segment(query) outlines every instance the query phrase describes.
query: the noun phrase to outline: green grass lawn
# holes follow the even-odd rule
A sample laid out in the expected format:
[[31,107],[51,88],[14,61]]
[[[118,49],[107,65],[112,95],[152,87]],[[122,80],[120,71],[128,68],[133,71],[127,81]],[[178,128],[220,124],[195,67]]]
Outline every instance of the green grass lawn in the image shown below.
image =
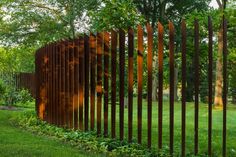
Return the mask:
[[[228,105],[227,112],[227,156],[236,156],[236,105]],[[221,156],[222,152],[222,129],[223,113],[221,110],[217,110],[213,109],[213,117],[212,121],[213,125],[212,138],[212,142],[213,152],[214,156]],[[199,153],[206,154],[208,149],[207,145],[208,135],[208,108],[207,104],[200,104],[199,113]],[[186,149],[188,154],[193,154],[194,150],[194,103],[187,103],[186,116]],[[175,103],[174,134],[174,141],[175,153],[179,155],[181,148],[181,102]],[[164,101],[163,108],[163,146],[168,148],[169,144],[169,103]],[[153,101],[152,113],[152,147],[157,148],[158,146],[157,141],[158,143],[158,103]],[[147,142],[147,104],[146,100],[143,100],[143,112],[142,119],[143,117],[142,142],[145,146]],[[134,99],[133,112],[133,133],[134,139],[137,139],[137,99]],[[128,109],[125,109],[125,137],[127,140],[128,132]],[[118,139],[119,137],[119,107],[117,104],[116,125],[116,133]],[[109,110],[109,133],[110,131],[111,125],[110,114],[111,113]],[[110,111],[111,106],[109,106]]]
[[87,153],[76,149],[69,145],[70,144],[63,143],[58,140],[53,139],[48,137],[34,135],[34,134],[27,132],[10,124],[10,123],[9,119],[14,116],[18,116],[16,115],[21,111],[12,111],[0,110],[0,157],[80,157],[95,156],[97,155],[89,154]]
[[[65,157],[70,156],[95,156],[72,147],[68,143],[63,143],[58,140],[52,139],[50,137],[42,136],[37,136],[11,125],[9,121],[10,117],[15,116],[21,112],[19,111],[4,111],[0,110],[0,157],[17,156],[61,156]],[[227,156],[236,156],[236,106],[232,105],[228,105],[227,112]],[[206,154],[207,150],[208,130],[208,108],[206,104],[200,104],[199,113],[199,154]],[[220,110],[213,110],[213,127],[212,144],[214,156],[221,156],[222,150],[222,118],[223,112]],[[194,146],[194,103],[187,103],[186,118],[186,149],[188,154],[193,154]],[[181,145],[181,105],[179,102],[175,104],[175,116],[174,143],[176,156],[180,153]],[[164,102],[163,115],[163,148],[168,149],[169,141],[169,107],[168,102]],[[157,102],[153,102],[152,112],[153,110],[152,119],[152,147],[157,150],[158,134],[158,108]],[[142,144],[146,145],[147,141],[147,111],[146,100],[143,100],[143,115]],[[133,113],[133,139],[137,140],[137,100],[134,98]],[[128,130],[128,110],[126,107],[125,112],[125,137],[127,140]],[[117,104],[116,133],[118,139],[119,137],[119,107]],[[109,112],[109,134],[111,129],[110,110]],[[109,104],[109,111],[111,107]]]

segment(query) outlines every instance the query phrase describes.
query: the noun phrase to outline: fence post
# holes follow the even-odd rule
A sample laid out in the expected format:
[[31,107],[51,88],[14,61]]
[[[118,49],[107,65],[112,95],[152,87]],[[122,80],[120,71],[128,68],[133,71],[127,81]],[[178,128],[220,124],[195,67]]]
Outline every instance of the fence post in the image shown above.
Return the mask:
[[90,56],[89,51],[89,36],[85,35],[84,36],[84,50],[85,48],[84,52],[85,52],[84,56],[85,64],[84,63],[85,71],[85,86],[84,93],[85,91],[84,96],[84,105],[85,109],[84,110],[85,114],[84,116],[84,120],[85,126],[84,124],[85,130],[86,131],[88,131],[88,127],[89,113],[89,60]]
[[97,36],[97,88],[96,86],[97,94],[97,135],[100,136],[101,134],[101,117],[102,111],[101,113],[102,101],[102,91],[103,93],[102,88],[102,51],[103,37],[103,33],[98,33]]
[[[124,30],[120,29],[119,32],[119,82],[120,80],[119,87],[119,99],[120,113],[119,111],[120,117],[120,140],[123,140],[124,134],[124,82],[125,64],[125,34]],[[114,80],[112,79],[114,82],[113,81],[113,86],[115,86],[115,81],[116,75],[115,71],[116,67],[115,62],[112,62],[113,75]],[[113,54],[113,59],[116,60],[115,56],[117,55]],[[114,96],[115,94],[115,90],[117,89],[113,89],[113,94]],[[114,97],[113,99],[115,99]]]
[[182,21],[181,26],[181,39],[182,45],[181,43],[182,55],[182,89],[181,94],[182,92],[182,98],[181,103],[182,101],[182,116],[181,114],[182,120],[181,118],[182,123],[182,127],[181,131],[182,131],[181,135],[182,139],[181,145],[182,147],[181,152],[181,156],[184,157],[185,155],[186,131],[186,25],[185,21]]
[[223,15],[223,138],[222,143],[223,141],[223,147],[222,156],[225,157],[227,156],[226,147],[226,141],[227,135],[226,137],[227,131],[227,99],[227,92],[228,87],[227,82],[227,50],[227,21],[225,17],[225,15]]
[[[104,48],[103,54],[104,56],[104,71],[103,75],[104,79],[104,107],[103,105],[104,109],[104,137],[107,137],[108,135],[108,103],[109,97],[108,99],[109,93],[109,50],[110,44],[109,37],[110,39],[110,34],[106,32],[104,32],[104,44],[103,42]],[[111,45],[114,46],[116,45]]]
[[212,100],[212,85],[213,81],[212,77],[213,63],[213,37],[212,22],[211,17],[208,17],[208,41],[209,39],[208,48],[208,81],[208,155],[211,156],[212,154]]
[[147,93],[148,97],[148,126],[147,124],[148,130],[148,147],[151,148],[151,143],[152,135],[151,137],[152,129],[152,65],[153,67],[152,63],[153,43],[153,30],[150,24],[148,22],[147,26],[148,38],[148,49],[147,60],[148,76],[148,89]]
[[117,46],[117,33],[114,31],[112,31],[111,34],[111,46],[112,62],[112,81],[111,79],[112,83],[112,96],[111,100],[112,102],[111,109],[111,137],[114,138],[116,137],[116,62]]
[[169,80],[170,85],[170,89],[169,93],[170,97],[169,96],[170,102],[170,125],[169,129],[170,133],[170,154],[173,155],[174,147],[174,80],[175,82],[174,77],[174,26],[172,22],[169,22],[169,66],[170,76]]
[[158,84],[158,148],[161,149],[162,149],[162,125],[163,119],[162,121],[163,109],[163,49],[164,43],[163,39],[164,33],[164,29],[161,23],[159,21],[158,23],[158,81],[159,79]]
[[79,40],[79,128],[82,132],[84,128],[83,127],[83,119],[84,113],[83,115],[84,109],[84,52],[85,54],[84,49],[84,37],[81,37],[80,35]]
[[198,153],[198,131],[199,109],[199,25],[197,20],[195,18],[194,25],[194,46],[195,52],[194,59],[195,77],[195,81],[194,79],[195,85],[194,83],[195,89],[195,114],[194,137],[194,154],[197,155]]
[[141,25],[139,25],[138,28],[138,46],[137,67],[137,76],[138,92],[138,97],[137,101],[138,109],[138,133],[138,143],[141,144],[142,132],[142,89],[143,73],[143,30]]
[[128,141],[131,142],[132,140],[133,122],[133,68],[134,60],[133,56],[134,46],[134,34],[133,29],[130,28],[128,31],[128,63],[128,81],[129,79],[128,88]]
[[95,90],[96,82],[95,77],[96,61],[96,36],[94,36],[91,32],[90,37],[90,71],[91,75],[90,80],[90,129],[93,130],[94,130],[94,124],[95,108],[95,92],[96,88]]

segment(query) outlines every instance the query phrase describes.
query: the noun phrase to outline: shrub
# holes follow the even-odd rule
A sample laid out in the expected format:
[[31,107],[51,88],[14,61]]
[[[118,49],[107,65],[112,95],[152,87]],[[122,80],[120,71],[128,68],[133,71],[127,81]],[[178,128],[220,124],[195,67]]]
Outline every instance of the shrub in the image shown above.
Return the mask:
[[0,104],[2,102],[4,97],[5,92],[6,88],[5,90],[5,84],[4,86],[3,80],[0,79]]

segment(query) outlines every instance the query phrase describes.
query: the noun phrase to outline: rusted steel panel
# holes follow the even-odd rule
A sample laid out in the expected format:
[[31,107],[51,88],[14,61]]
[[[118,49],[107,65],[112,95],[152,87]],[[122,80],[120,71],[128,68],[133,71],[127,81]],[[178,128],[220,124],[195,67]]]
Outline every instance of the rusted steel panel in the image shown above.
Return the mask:
[[134,50],[134,33],[133,29],[130,28],[128,31],[128,141],[131,142],[132,140],[133,122],[133,82],[134,78],[133,74],[134,66],[133,68],[134,62],[134,58],[133,54]]
[[61,107],[62,115],[61,113],[62,122],[62,126],[65,127],[66,127],[66,92],[65,94],[66,90],[66,70],[65,66],[66,62],[65,58],[66,50],[66,44],[65,46],[66,42],[64,40],[62,44],[61,59],[61,91],[60,95],[61,97]]
[[173,155],[174,147],[174,67],[175,69],[174,60],[174,26],[172,22],[169,22],[169,64],[170,78],[169,77],[170,84],[170,89],[169,93],[170,97],[170,125],[169,129],[170,133],[170,154]]
[[142,100],[143,78],[143,50],[144,52],[143,43],[143,29],[141,25],[139,25],[138,28],[138,44],[137,67],[137,75],[138,93],[138,97],[137,101],[138,109],[138,118],[137,116],[138,122],[138,143],[142,144],[141,143],[142,137]]
[[83,116],[84,110],[84,37],[79,37],[79,128],[82,132],[84,128],[83,127],[83,118],[84,114]]
[[108,90],[109,86],[109,59],[110,51],[109,53],[110,45],[110,34],[106,32],[104,34],[104,48],[103,46],[104,50],[103,52],[104,56],[104,71],[103,75],[104,79],[104,107],[103,105],[104,109],[104,137],[107,137],[108,135],[108,105],[109,97],[108,99],[109,93],[109,88]]
[[[120,123],[120,140],[123,140],[124,136],[124,82],[125,64],[125,34],[124,30],[120,29],[119,32],[119,82],[120,80],[119,87],[119,105],[120,109],[119,113]],[[112,85],[113,105],[115,102],[115,98],[114,98],[116,94],[116,74],[116,55],[112,53],[112,81],[113,81]]]
[[148,126],[147,124],[148,130],[148,147],[151,148],[152,136],[151,137],[152,129],[152,70],[153,62],[152,64],[153,54],[152,56],[153,50],[153,30],[150,24],[149,23],[147,24],[148,46],[147,62],[148,74],[148,86],[147,84],[148,92],[147,90],[148,98],[147,102],[148,108]]
[[186,31],[186,25],[185,21],[182,21],[181,26],[181,39],[182,59],[182,92],[181,90],[182,96],[181,103],[182,109],[181,120],[182,124],[181,135],[181,156],[183,156],[184,157],[186,153],[185,154],[186,146],[186,40],[187,36]]
[[117,33],[114,31],[112,31],[111,34],[111,46],[112,62],[112,81],[111,79],[112,83],[112,96],[111,94],[112,99],[111,102],[112,100],[111,111],[111,137],[114,138],[116,137],[116,62],[117,46]]
[[161,23],[159,21],[158,26],[158,148],[161,149],[162,149],[162,126],[163,119],[162,121],[163,111],[163,51],[164,43],[163,39],[164,35],[164,29]]
[[228,52],[227,47],[227,21],[224,15],[223,17],[223,137],[222,142],[223,146],[222,151],[222,156],[225,157],[227,156],[226,147],[226,142],[227,126],[227,95],[228,89],[227,80],[227,56]]
[[66,40],[65,47],[65,76],[66,74],[65,79],[65,104],[66,116],[65,114],[66,120],[66,127],[69,128],[70,128],[69,120],[70,108],[70,80],[69,73],[70,75],[69,54],[69,42],[70,41]]
[[88,127],[89,113],[89,59],[90,57],[89,52],[89,37],[86,35],[84,35],[84,61],[85,67],[84,65],[85,69],[85,86],[84,93],[85,91],[84,96],[84,123],[85,123],[84,126],[85,131],[88,131]]
[[198,153],[198,131],[199,109],[199,27],[198,20],[195,20],[194,23],[194,49],[195,53],[194,58],[195,76],[195,81],[194,79],[195,85],[194,83],[195,91],[195,115],[194,122],[195,120],[194,127],[194,154],[197,155]]
[[49,61],[48,52],[48,45],[46,45],[45,49],[45,53],[43,54],[42,52],[42,58],[44,62],[44,64],[42,64],[42,66],[41,70],[43,78],[42,79],[42,86],[40,90],[40,94],[42,99],[42,103],[44,107],[45,113],[44,111],[44,116],[43,116],[45,121],[48,121],[48,104],[47,106],[48,102],[48,59]]
[[62,79],[61,74],[61,68],[62,68],[61,64],[61,60],[62,46],[62,42],[59,42],[58,45],[58,55],[57,60],[58,68],[57,72],[58,84],[57,83],[58,87],[58,92],[57,94],[58,98],[57,96],[58,102],[58,126],[61,126],[59,127],[63,126],[62,121],[62,106],[61,91],[61,86],[62,88],[61,83]]
[[96,89],[97,93],[97,135],[100,136],[101,134],[101,117],[102,111],[101,113],[102,109],[101,111],[102,105],[102,91],[103,93],[102,86],[102,53],[103,37],[103,33],[98,33],[97,36],[97,85]]
[[73,124],[74,104],[74,43],[73,41],[69,41],[69,46],[68,44],[69,48],[68,50],[69,56],[69,97],[70,95],[69,104],[69,114],[68,121],[69,119],[68,125],[69,123],[69,128],[73,128],[74,127]]
[[211,17],[208,17],[208,41],[209,39],[208,48],[208,81],[208,155],[211,156],[212,156],[212,112],[213,98],[212,96],[213,92],[212,88],[213,80],[212,75],[213,77],[213,33],[212,22]]
[[74,128],[77,129],[78,129],[78,115],[79,99],[79,41],[77,38],[74,42]]
[[52,96],[53,93],[52,88],[53,81],[52,76],[53,70],[52,72],[53,67],[52,69],[53,64],[52,59],[53,56],[52,55],[53,47],[52,49],[52,45],[50,42],[48,55],[49,57],[49,61],[48,76],[48,80],[49,78],[48,84],[49,88],[48,93],[49,91],[48,96],[48,104],[47,104],[49,107],[48,117],[49,119],[48,118],[49,121],[47,122],[52,123],[53,121],[52,112],[53,108],[52,103],[53,103]]
[[96,81],[95,77],[96,69],[96,36],[95,36],[92,34],[90,34],[90,71],[91,75],[90,80],[90,129],[93,130],[94,130],[94,124],[95,108],[95,95]]

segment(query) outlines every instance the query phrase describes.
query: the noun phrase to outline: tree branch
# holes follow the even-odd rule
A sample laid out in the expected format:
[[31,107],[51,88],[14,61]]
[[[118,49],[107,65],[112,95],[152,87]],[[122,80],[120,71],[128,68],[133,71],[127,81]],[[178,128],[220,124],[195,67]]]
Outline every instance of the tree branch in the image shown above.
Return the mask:
[[222,2],[220,0],[216,0],[217,3],[220,9],[221,8],[222,10],[223,7]]

